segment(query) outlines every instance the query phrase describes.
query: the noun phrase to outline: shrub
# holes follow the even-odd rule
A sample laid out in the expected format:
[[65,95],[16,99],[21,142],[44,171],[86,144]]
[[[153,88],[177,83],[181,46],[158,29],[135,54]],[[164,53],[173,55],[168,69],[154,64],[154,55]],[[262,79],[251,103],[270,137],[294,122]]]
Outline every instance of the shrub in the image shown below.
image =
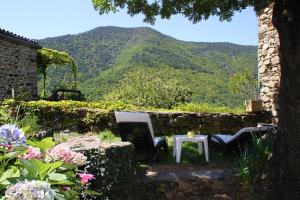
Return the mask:
[[190,103],[188,104],[182,104],[175,107],[174,110],[192,112],[198,112],[217,113],[228,113],[241,114],[245,113],[245,109],[242,107],[232,108],[223,106],[211,105],[206,103],[200,104]]
[[159,72],[154,69],[139,69],[129,73],[124,79],[120,81],[117,88],[106,96],[105,99],[115,101],[122,101],[139,106],[150,106],[158,108],[171,108],[181,103],[189,102],[191,97],[192,93],[190,89],[182,86],[176,79],[167,76],[168,72]]

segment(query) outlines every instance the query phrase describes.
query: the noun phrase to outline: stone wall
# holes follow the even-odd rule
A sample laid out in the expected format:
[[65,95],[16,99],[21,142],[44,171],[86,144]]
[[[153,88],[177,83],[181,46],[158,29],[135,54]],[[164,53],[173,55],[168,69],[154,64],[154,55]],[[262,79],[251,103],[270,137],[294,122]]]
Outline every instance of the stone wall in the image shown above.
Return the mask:
[[96,136],[82,136],[69,139],[66,143],[63,143],[63,146],[67,146],[76,151],[84,153],[88,160],[88,164],[84,168],[85,172],[93,174],[96,178],[91,183],[91,189],[100,193],[100,196],[85,196],[80,199],[87,200],[91,200],[95,199],[100,200],[120,200],[118,199],[126,200],[130,200],[134,198],[132,198],[134,187],[134,177],[136,170],[137,163],[135,160],[135,155],[132,143],[124,142],[106,143],[102,141]]
[[269,113],[247,114],[242,115],[219,113],[172,113],[154,112],[150,112],[151,118],[153,124],[154,132],[161,135],[186,134],[190,130],[194,128],[199,128],[199,125],[201,125],[201,132],[206,134],[225,133],[230,134],[234,133],[244,127],[257,126],[257,123],[271,123],[271,117]]
[[272,11],[273,4],[271,6],[265,9],[262,14],[258,16],[259,30],[259,35],[258,54],[259,64],[258,68],[259,74],[259,80],[261,84],[260,94],[260,98],[263,102],[263,106],[265,110],[272,112],[274,119],[277,119],[278,115],[278,96],[280,84],[280,68],[279,47],[280,43],[278,34],[275,28],[272,23]]
[[28,99],[35,99],[37,96],[37,68],[36,64],[37,48],[39,48],[38,43],[33,43],[23,38],[19,39],[17,36],[11,35],[11,33],[4,32],[1,29],[0,34],[0,99],[8,98],[12,98],[12,87],[15,91],[15,96],[19,95],[25,93],[23,92],[29,93]]
[[[150,114],[153,125],[154,131],[157,135],[165,135],[184,134],[188,131],[194,128],[199,128],[199,125],[202,125],[201,129],[202,133],[211,134],[222,132],[223,133],[234,133],[244,127],[257,126],[257,123],[271,123],[271,116],[269,112],[250,114],[239,114],[213,113],[174,112],[147,112]],[[114,115],[114,111],[110,110],[106,110],[82,108],[67,108],[63,106],[53,106],[44,102],[33,104],[29,102],[29,103],[22,104],[22,108],[21,112],[31,113],[37,116],[39,120],[38,122],[50,133],[56,131],[59,129],[73,129],[78,132],[101,131],[107,129],[111,130],[117,134],[117,123]]]

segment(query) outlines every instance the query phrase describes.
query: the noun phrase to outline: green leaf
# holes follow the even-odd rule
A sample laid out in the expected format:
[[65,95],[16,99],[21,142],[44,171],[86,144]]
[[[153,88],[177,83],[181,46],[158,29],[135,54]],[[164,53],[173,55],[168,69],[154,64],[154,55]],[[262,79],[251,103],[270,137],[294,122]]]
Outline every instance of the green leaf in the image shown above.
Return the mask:
[[52,185],[65,185],[68,186],[76,184],[75,183],[71,181],[67,180],[53,181],[49,180],[48,182]]
[[62,166],[63,162],[45,163],[44,163],[41,161],[34,159],[30,159],[32,160],[21,160],[24,166],[32,177],[38,178],[40,180],[44,180],[47,175],[48,175],[54,170]]
[[13,178],[21,177],[20,176],[20,172],[18,168],[13,166],[12,167],[4,172],[0,177],[0,184],[5,185],[11,184],[10,183],[8,180],[8,179]]
[[33,178],[37,178],[38,174],[37,167],[35,163],[34,164],[34,160],[21,160],[21,162],[24,167],[28,172],[31,177]]
[[84,193],[89,195],[98,196],[102,194],[96,191],[90,190],[85,190]]
[[28,131],[32,128],[30,127],[32,126],[28,125],[24,127],[23,126],[22,130],[24,133],[28,133]]
[[51,180],[56,181],[58,181],[67,180],[67,176],[65,174],[57,173],[53,173],[49,174],[48,178]]
[[37,147],[44,151],[45,151],[55,146],[56,144],[53,140],[53,138],[52,137],[48,137],[40,141],[33,141],[29,140],[28,139],[27,144],[32,146],[34,147]]
[[65,163],[61,162],[57,161],[59,162],[49,163],[45,163],[48,165],[50,164],[50,168],[48,170],[48,174],[49,174],[54,170],[60,167]]

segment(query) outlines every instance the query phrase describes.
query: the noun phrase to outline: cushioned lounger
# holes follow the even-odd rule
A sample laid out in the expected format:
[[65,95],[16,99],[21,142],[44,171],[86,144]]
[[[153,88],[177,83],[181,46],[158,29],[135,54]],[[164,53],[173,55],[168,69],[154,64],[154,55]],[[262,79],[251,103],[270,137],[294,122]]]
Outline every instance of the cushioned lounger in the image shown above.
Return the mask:
[[134,146],[136,150],[138,156],[138,160],[152,160],[157,161],[160,157],[162,148],[166,153],[167,149],[167,143],[165,137],[154,137],[154,133],[152,123],[149,114],[140,112],[115,112],[115,115],[118,126],[119,131],[122,141],[127,141],[131,142]]
[[253,135],[260,136],[261,136],[271,131],[274,127],[271,125],[262,125],[264,126],[252,127],[247,127],[240,130],[234,134],[232,135],[217,134],[209,136],[209,142],[220,147],[224,152],[225,153],[229,153],[234,152],[238,150],[244,146],[245,144],[249,144],[251,142]]

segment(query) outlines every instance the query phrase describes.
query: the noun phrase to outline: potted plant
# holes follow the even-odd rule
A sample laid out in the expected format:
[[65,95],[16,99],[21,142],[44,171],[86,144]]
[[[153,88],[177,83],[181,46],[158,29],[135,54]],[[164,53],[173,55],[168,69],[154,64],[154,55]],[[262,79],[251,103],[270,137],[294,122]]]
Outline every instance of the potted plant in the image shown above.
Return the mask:
[[246,112],[253,113],[262,111],[262,102],[259,98],[259,83],[255,77],[251,72],[250,70],[245,70],[241,72],[234,74],[230,79],[229,83],[229,87],[232,92],[236,94],[240,94],[249,99],[245,101]]

